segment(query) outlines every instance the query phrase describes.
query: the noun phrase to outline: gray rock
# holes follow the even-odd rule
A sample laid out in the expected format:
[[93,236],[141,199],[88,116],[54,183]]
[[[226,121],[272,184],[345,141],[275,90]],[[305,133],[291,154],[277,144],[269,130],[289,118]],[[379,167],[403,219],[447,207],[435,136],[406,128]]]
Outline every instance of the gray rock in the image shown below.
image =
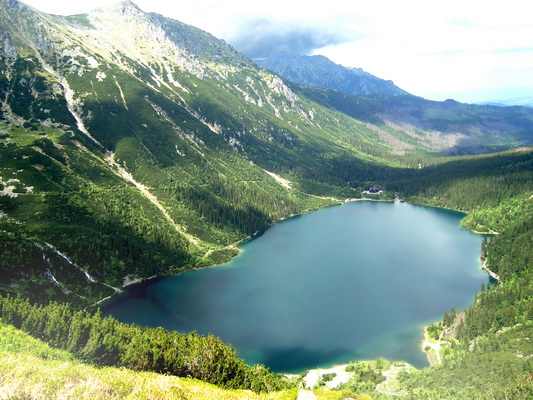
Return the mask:
[[297,400],[317,400],[317,398],[313,392],[312,391],[304,390],[300,390],[298,394]]

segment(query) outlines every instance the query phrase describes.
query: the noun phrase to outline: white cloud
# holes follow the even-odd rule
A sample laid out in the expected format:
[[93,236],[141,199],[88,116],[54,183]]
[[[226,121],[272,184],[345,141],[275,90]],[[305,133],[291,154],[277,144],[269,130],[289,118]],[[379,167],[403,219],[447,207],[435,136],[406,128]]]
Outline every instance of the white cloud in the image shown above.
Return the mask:
[[[201,28],[231,43],[246,35],[252,40],[244,27],[252,21],[261,19],[285,26],[304,27],[303,32],[315,26],[317,34],[329,33],[331,37],[344,39],[321,49],[315,49],[313,53],[322,54],[342,65],[362,68],[379,77],[392,80],[399,86],[411,93],[441,100],[445,96],[465,100],[465,93],[484,89],[503,92],[506,88],[533,87],[533,25],[528,7],[524,0],[508,0],[504,2],[489,0],[450,0],[438,3],[425,0],[374,0],[356,1],[334,0],[318,3],[303,1],[272,0],[267,3],[258,2],[199,0],[187,2],[170,2],[166,0],[136,0],[136,4],[145,11],[153,11]],[[29,4],[45,12],[68,14],[86,12],[93,8],[116,2],[109,0],[94,0],[88,3],[56,0],[27,0]],[[293,37],[287,34],[287,41]]]

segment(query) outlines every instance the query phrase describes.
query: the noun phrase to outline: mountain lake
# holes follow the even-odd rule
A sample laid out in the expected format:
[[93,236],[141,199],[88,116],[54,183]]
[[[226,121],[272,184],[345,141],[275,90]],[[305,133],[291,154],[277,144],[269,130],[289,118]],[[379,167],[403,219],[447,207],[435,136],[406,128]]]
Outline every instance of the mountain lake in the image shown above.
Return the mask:
[[397,361],[406,361],[417,367],[427,366],[428,362],[421,348],[424,325],[441,319],[445,310],[466,308],[472,304],[475,294],[490,277],[482,271],[480,260],[482,237],[459,226],[464,213],[397,202],[357,201],[290,218],[274,225],[259,236],[239,246],[241,253],[228,264],[188,272],[175,276],[148,281],[127,287],[125,291],[103,304],[103,312],[124,322],[185,332],[211,333],[232,345],[248,364],[262,363],[275,372],[299,372],[309,369],[381,357]]

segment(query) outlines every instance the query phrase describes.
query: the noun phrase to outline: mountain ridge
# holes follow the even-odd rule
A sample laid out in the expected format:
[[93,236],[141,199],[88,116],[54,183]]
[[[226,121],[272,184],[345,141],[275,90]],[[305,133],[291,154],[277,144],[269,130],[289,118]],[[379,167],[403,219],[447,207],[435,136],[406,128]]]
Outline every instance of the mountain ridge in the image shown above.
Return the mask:
[[364,121],[369,129],[377,133],[380,139],[396,147],[394,153],[401,155],[411,152],[416,147],[432,152],[436,151],[453,155],[499,151],[515,146],[533,144],[533,113],[530,108],[520,107],[503,109],[490,105],[478,105],[464,104],[450,99],[442,102],[428,100],[410,94],[395,86],[389,81],[385,81],[359,69],[343,67],[332,62],[323,56],[302,56],[291,53],[282,53],[269,59],[255,61],[286,79],[295,92],[312,99],[320,104],[343,113],[357,120]]
[[255,62],[293,82],[309,86],[319,87],[325,89],[334,89],[352,95],[368,95],[372,94],[395,95],[410,95],[408,92],[395,86],[393,82],[381,79],[359,68],[347,68],[333,62],[326,57],[321,55],[305,56],[287,52],[282,52],[268,58],[255,60]]

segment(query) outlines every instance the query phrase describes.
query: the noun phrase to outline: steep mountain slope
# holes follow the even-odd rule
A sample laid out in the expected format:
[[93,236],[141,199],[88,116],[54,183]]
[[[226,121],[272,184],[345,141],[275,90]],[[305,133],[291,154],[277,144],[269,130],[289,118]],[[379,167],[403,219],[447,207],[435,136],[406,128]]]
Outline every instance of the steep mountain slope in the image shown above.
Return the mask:
[[208,33],[159,15],[145,13],[128,1],[83,15],[64,17],[44,14],[14,0],[0,1],[1,52],[1,182],[2,268],[8,272],[1,277],[4,290],[29,294],[38,300],[57,296],[86,304],[119,290],[122,285],[133,280],[226,261],[237,252],[232,245],[286,216],[334,203],[331,196],[352,197],[387,168],[403,164],[388,157],[396,148],[382,141],[362,123],[295,94],[279,77],[263,70]]
[[345,93],[353,95],[367,95],[374,94],[397,95],[408,95],[409,93],[394,85],[392,81],[387,81],[379,78],[358,68],[347,68],[334,63],[324,56],[304,56],[292,53],[283,52],[266,59],[261,59],[255,60],[258,64],[293,82],[309,86],[313,86],[326,89],[333,89]]

